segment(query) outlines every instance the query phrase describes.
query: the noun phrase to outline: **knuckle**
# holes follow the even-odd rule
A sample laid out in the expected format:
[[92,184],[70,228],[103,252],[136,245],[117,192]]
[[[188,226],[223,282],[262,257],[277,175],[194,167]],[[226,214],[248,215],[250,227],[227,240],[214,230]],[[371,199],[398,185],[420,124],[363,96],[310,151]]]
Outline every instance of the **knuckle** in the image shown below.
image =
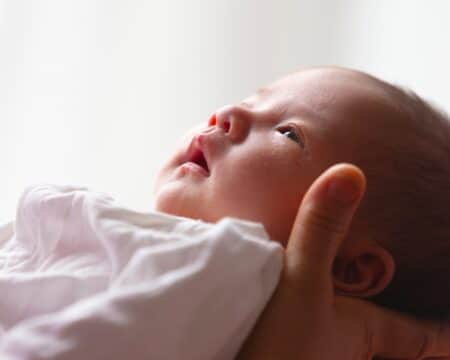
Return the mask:
[[309,212],[309,216],[308,223],[312,226],[321,230],[322,231],[335,235],[345,235],[347,229],[346,224],[341,221],[327,212],[323,209],[316,209],[312,208]]

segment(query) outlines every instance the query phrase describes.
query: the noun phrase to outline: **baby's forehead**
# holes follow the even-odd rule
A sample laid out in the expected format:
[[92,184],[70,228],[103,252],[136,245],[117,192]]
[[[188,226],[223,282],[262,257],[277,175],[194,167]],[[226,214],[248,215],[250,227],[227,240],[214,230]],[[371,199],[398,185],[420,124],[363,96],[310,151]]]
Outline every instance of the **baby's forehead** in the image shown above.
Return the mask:
[[338,68],[314,68],[296,72],[288,75],[263,88],[257,94],[259,100],[288,107],[291,111],[307,109],[321,118],[334,118],[338,115],[344,116],[373,113],[384,113],[383,115],[391,114],[394,109],[389,94],[381,81],[367,74],[356,71]]
[[366,101],[377,97],[384,99],[387,95],[385,84],[381,81],[368,74],[354,70],[339,68],[312,68],[295,72],[279,79],[258,91],[263,96],[267,94],[275,95],[291,95],[293,99],[304,96],[311,100],[318,102],[322,102],[329,98],[335,102],[349,98],[354,101]]

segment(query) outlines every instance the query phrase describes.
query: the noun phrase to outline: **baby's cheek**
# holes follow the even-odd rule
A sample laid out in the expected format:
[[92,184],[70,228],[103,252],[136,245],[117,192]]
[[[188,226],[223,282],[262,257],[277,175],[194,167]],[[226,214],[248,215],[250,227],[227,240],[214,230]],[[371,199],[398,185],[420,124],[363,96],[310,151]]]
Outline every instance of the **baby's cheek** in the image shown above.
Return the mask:
[[267,200],[275,196],[275,191],[278,185],[278,181],[274,175],[275,170],[265,161],[252,162],[243,162],[235,165],[231,171],[227,172],[228,176],[227,184],[222,188],[227,190],[226,197],[232,201],[241,205],[239,206],[247,206],[251,205],[255,207],[266,206]]

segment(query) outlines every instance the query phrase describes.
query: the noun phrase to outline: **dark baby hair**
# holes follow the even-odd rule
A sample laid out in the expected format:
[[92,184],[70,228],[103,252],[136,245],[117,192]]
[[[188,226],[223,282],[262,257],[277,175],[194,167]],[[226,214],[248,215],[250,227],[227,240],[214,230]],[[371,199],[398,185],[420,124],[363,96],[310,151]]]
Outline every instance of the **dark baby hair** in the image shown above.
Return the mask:
[[405,120],[407,125],[398,140],[385,133],[385,141],[382,145],[387,155],[381,162],[373,155],[361,159],[359,164],[365,173],[367,180],[367,190],[360,207],[355,216],[355,222],[362,222],[376,242],[390,252],[394,259],[396,268],[392,281],[384,291],[371,299],[375,303],[400,311],[431,318],[441,318],[450,312],[450,121],[448,115],[420,97],[412,91],[372,78],[380,83],[387,93],[399,115]]

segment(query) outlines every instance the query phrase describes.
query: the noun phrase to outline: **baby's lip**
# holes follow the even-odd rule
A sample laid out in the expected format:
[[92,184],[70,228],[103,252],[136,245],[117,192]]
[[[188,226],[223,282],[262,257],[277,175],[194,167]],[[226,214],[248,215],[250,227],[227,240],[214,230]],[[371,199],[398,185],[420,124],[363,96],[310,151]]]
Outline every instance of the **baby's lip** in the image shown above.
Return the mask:
[[206,134],[198,134],[193,137],[188,149],[183,163],[187,162],[191,162],[198,165],[205,171],[205,175],[208,176],[210,175],[210,168],[209,163],[210,163],[208,154],[206,150],[205,141]]

